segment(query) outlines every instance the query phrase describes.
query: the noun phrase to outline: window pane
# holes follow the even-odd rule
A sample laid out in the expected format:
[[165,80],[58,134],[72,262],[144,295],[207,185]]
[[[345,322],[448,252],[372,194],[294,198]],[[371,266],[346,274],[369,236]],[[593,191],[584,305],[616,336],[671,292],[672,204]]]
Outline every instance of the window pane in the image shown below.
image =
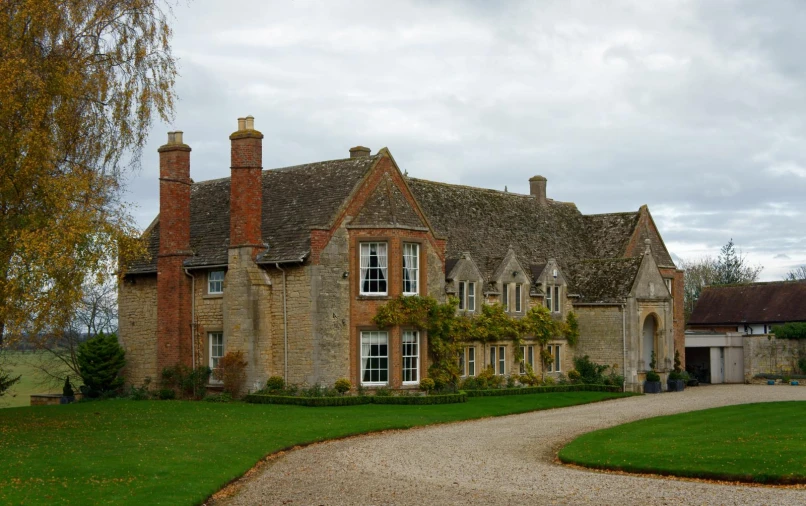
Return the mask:
[[495,371],[496,365],[496,347],[491,347],[490,350],[490,365],[493,369],[493,371]]
[[418,293],[419,259],[419,244],[405,243],[403,246],[403,292],[407,294],[414,294]]
[[502,304],[504,308],[504,309],[507,313],[509,310],[508,284],[504,283],[502,287]]
[[526,359],[526,351],[524,346],[521,346],[520,349],[521,358],[520,363],[520,374],[525,374],[526,371],[525,367]]
[[461,281],[459,283],[459,292],[458,296],[459,300],[459,309],[461,310],[465,308],[465,282]]
[[546,290],[546,294],[545,303],[546,307],[550,310],[552,309],[552,299],[551,295],[552,293],[552,287],[548,286]]
[[521,298],[521,293],[522,285],[516,283],[515,288],[515,311],[517,312],[521,312],[522,310],[521,303],[522,305]]
[[415,331],[404,331],[402,338],[402,382],[413,383],[419,381],[419,333]]
[[499,347],[499,374],[504,376],[505,372],[505,347],[501,346],[503,347]]
[[213,294],[223,293],[223,289],[224,271],[210,271],[208,274],[208,293]]
[[555,285],[554,290],[554,312],[559,312],[560,310],[560,287]]
[[360,292],[366,294],[386,294],[387,290],[387,247],[386,243],[360,243]]
[[475,347],[468,347],[468,376],[475,376]]
[[361,332],[361,379],[362,383],[384,383],[388,381],[388,336],[387,332],[375,331],[368,331],[366,332]]
[[468,311],[475,311],[475,282],[469,282],[467,287],[468,293],[468,302],[467,307]]
[[561,346],[556,344],[555,349],[555,372],[560,372],[561,370],[561,357],[560,352]]

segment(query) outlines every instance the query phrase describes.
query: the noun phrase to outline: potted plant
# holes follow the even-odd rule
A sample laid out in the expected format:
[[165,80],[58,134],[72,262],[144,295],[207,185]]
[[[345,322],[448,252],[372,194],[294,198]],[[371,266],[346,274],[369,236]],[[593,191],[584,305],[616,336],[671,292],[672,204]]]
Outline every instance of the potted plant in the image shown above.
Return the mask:
[[686,373],[682,371],[679,350],[676,349],[674,359],[674,370],[670,373],[667,381],[668,391],[674,391],[678,392],[684,390],[687,377]]
[[62,396],[60,398],[60,404],[68,404],[75,401],[75,395],[72,387],[69,380],[69,376],[67,376],[64,383]]
[[644,393],[661,393],[661,386],[660,377],[658,373],[654,370],[656,365],[656,356],[654,350],[651,355],[650,369],[646,374],[646,380],[644,383]]

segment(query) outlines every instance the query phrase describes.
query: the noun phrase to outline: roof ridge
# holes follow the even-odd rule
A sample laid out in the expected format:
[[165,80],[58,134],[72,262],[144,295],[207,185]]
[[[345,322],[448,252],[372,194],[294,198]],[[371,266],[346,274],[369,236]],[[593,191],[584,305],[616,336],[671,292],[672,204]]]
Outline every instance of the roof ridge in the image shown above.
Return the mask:
[[752,287],[755,286],[772,285],[785,284],[791,284],[806,283],[806,279],[802,280],[778,280],[772,281],[750,282],[737,283],[714,285],[706,285],[704,288],[718,289],[725,288]]
[[[412,181],[451,187],[463,188],[473,190],[478,190],[488,192],[498,193],[504,195],[529,198],[533,198],[532,195],[517,193],[513,192],[473,186],[460,184],[435,181],[419,178],[409,177],[407,178]],[[547,199],[553,202],[553,199]]]

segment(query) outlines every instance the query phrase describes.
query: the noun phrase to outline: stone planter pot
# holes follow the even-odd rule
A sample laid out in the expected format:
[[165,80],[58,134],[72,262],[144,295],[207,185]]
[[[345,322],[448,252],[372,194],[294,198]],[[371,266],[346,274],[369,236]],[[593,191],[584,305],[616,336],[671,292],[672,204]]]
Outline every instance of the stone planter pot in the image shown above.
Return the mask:
[[767,383],[769,385],[775,385],[775,380],[768,380]]
[[681,379],[682,380],[671,380],[671,379],[667,381],[668,391],[680,392],[684,391],[685,385],[685,381]]
[[796,380],[792,380],[790,384],[794,386],[798,386],[799,384],[800,383]]
[[661,393],[662,389],[661,386],[661,382],[657,381],[644,381],[644,393]]

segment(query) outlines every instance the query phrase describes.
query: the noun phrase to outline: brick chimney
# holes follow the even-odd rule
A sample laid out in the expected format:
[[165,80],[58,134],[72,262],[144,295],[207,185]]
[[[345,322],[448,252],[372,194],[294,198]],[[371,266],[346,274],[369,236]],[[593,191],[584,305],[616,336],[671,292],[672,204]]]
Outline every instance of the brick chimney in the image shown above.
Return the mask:
[[350,154],[350,158],[369,157],[371,152],[370,148],[362,146],[356,146],[349,149]]
[[263,134],[254,129],[254,120],[252,116],[238,119],[238,130],[230,135],[231,145],[231,184],[230,207],[230,247],[261,247],[262,197],[262,144]]
[[536,175],[529,179],[530,187],[530,194],[535,197],[539,204],[544,205],[547,203],[546,191],[547,183],[547,179],[542,176]]
[[191,148],[183,142],[183,132],[168,132],[168,142],[158,149],[160,161],[160,208],[159,223],[160,237],[157,264],[158,271],[157,286],[157,375],[163,368],[179,364],[191,365],[191,285],[183,269],[183,261],[191,255],[190,246],[190,156]]

